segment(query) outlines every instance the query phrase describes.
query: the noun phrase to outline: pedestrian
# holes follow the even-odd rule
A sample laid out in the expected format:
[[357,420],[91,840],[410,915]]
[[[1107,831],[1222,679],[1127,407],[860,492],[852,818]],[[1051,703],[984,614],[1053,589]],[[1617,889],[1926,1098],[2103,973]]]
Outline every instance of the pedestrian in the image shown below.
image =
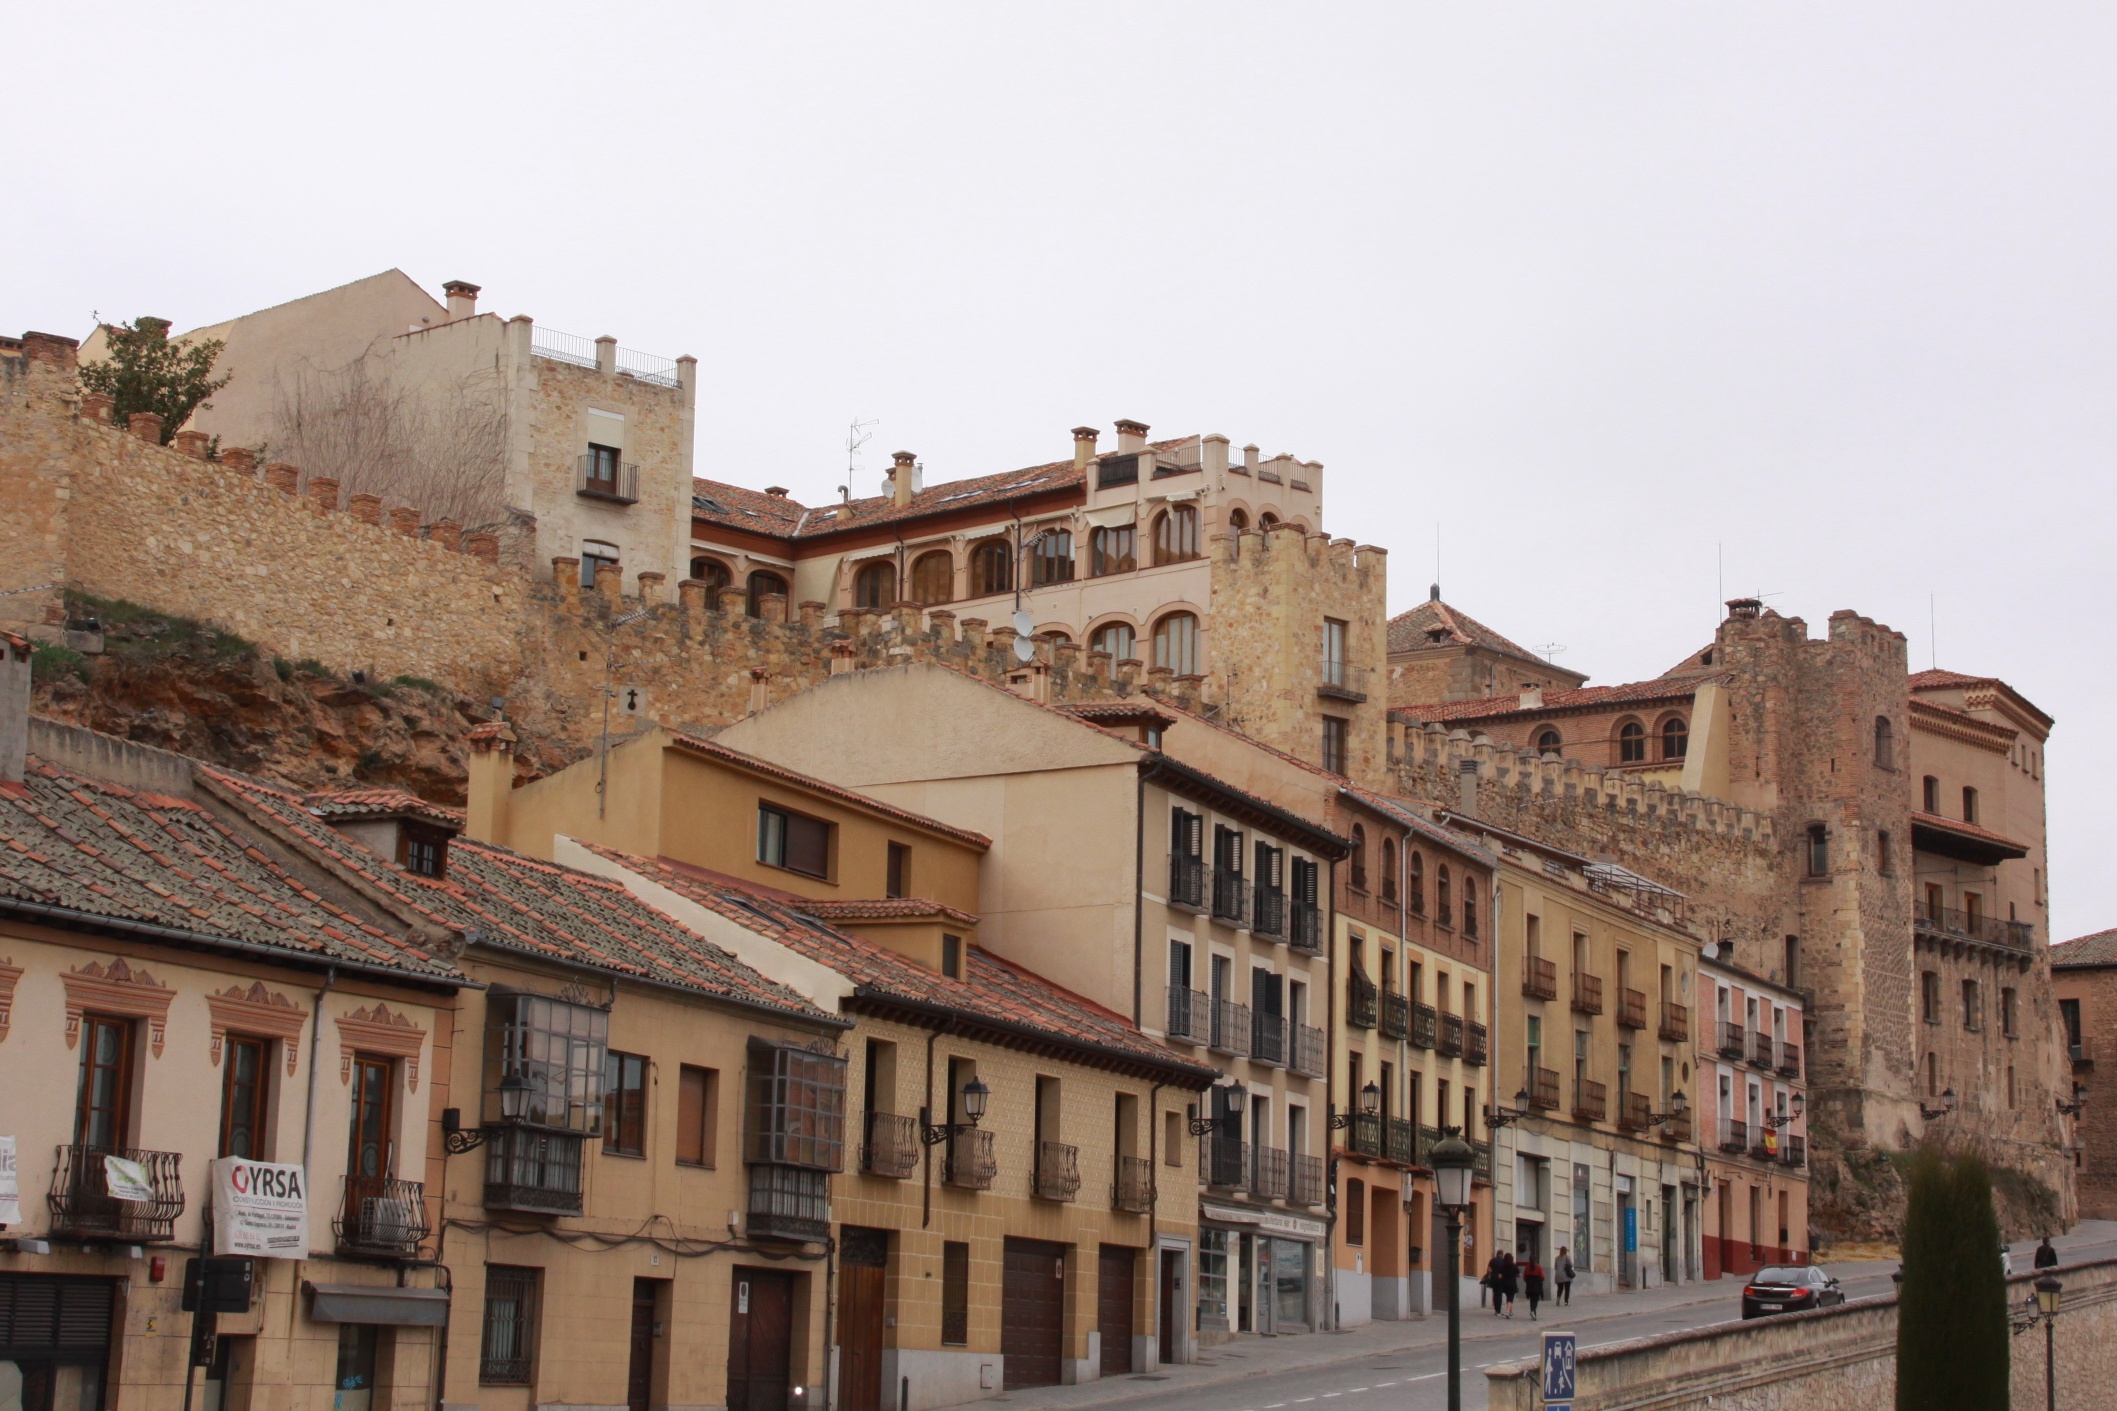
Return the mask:
[[1489,1262],[1481,1283],[1484,1288],[1490,1291],[1490,1299],[1495,1318],[1502,1315],[1501,1297],[1502,1283],[1502,1275],[1506,1260],[1505,1252],[1495,1251]]
[[1545,1297],[1546,1285],[1546,1272],[1532,1251],[1529,1258],[1521,1267],[1522,1286],[1532,1321],[1538,1320],[1538,1307]]
[[1504,1317],[1511,1319],[1514,1315],[1513,1304],[1519,1290],[1519,1267],[1511,1252],[1503,1252],[1499,1286],[1496,1292],[1496,1304],[1504,1300]]
[[2057,1253],[2053,1247],[2049,1236],[2045,1235],[2041,1240],[2034,1254],[2033,1261],[2033,1268],[2038,1271],[2057,1267],[2060,1261]]
[[1999,1250],[2002,1264],[2003,1278],[2011,1278],[2011,1252],[2003,1241]]
[[1571,1291],[1576,1275],[1576,1269],[1567,1247],[1562,1247],[1558,1253],[1553,1270],[1555,1289],[1554,1306],[1570,1306]]

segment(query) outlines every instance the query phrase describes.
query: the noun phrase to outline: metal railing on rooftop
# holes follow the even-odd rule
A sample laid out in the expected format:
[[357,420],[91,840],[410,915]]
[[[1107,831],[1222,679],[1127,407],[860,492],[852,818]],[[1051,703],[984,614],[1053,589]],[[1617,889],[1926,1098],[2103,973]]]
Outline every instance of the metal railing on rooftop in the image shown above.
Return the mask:
[[[602,368],[598,340],[534,325],[531,337],[531,355],[590,369]],[[610,371],[656,385],[673,388],[682,386],[677,360],[614,346]]]

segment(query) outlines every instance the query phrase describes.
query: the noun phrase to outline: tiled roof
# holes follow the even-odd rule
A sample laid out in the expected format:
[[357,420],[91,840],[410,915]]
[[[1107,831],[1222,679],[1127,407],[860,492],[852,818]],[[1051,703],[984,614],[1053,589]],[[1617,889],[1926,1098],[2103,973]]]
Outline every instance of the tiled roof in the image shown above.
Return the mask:
[[801,518],[809,509],[788,497],[767,495],[736,485],[694,477],[693,514],[695,518],[751,532],[784,538],[791,537]]
[[1110,702],[1091,702],[1060,706],[1062,712],[1091,722],[1150,723],[1165,727],[1176,723],[1176,717],[1151,700],[1129,700]]
[[65,771],[33,758],[20,785],[0,786],[0,896],[119,921],[153,925],[335,961],[392,968],[428,977],[455,977],[455,966],[415,936],[394,936],[327,899],[273,859],[257,842],[192,801],[130,789]]
[[394,788],[335,792],[310,796],[310,807],[317,816],[332,819],[387,818],[409,816],[459,831],[465,822],[462,811],[430,803],[406,791]]
[[1912,810],[1910,817],[1914,825],[1927,827],[1972,838],[1998,846],[2016,850],[2023,856],[2030,850],[2028,845],[1973,823],[1920,810]]
[[690,932],[611,881],[482,842],[458,838],[449,845],[444,879],[410,874],[339,833],[317,816],[317,806],[328,807],[329,795],[298,795],[232,772],[199,766],[196,774],[204,785],[339,873],[389,897],[404,910],[463,936],[468,942],[682,988],[807,1019],[824,1020],[830,1017],[796,992],[761,975],[732,954]]
[[2050,960],[2053,967],[2117,965],[2117,929],[2110,929],[2080,937],[2050,947]]
[[1438,628],[1447,632],[1446,643],[1479,646],[1540,664],[1544,659],[1438,599],[1431,599],[1390,619],[1387,625],[1387,652],[1393,655],[1432,646],[1429,633]]
[[650,860],[589,843],[584,847],[670,891],[771,939],[855,982],[857,995],[949,1012],[969,1021],[995,1023],[1024,1034],[1092,1048],[1129,1061],[1156,1065],[1190,1077],[1201,1088],[1218,1076],[1218,1070],[1183,1057],[1150,1038],[1121,1015],[974,945],[965,948],[965,974],[960,980],[943,976],[884,946],[843,932],[825,923],[822,906],[808,901],[788,902],[668,859]]
[[1419,805],[1416,801],[1396,796],[1378,794],[1350,785],[1344,785],[1340,790],[1370,808],[1396,819],[1411,831],[1438,845],[1445,846],[1496,869],[1501,860],[1488,851],[1451,830],[1429,821],[1417,812]]
[[1946,670],[1930,669],[1912,673],[1909,678],[1910,689],[1914,691],[1983,685],[2004,685],[1995,677],[1970,675]]
[[1674,681],[1662,678],[1619,685],[1543,691],[1541,707],[1523,708],[1519,693],[1459,701],[1406,704],[1392,708],[1392,714],[1420,722],[1437,722],[1490,718],[1518,713],[1534,715],[1557,710],[1635,704],[1663,700],[1690,699],[1705,681],[1726,679],[1718,676],[1696,676]]
[[794,906],[804,913],[832,922],[895,920],[945,919],[967,927],[977,926],[979,917],[935,901],[920,898],[854,899],[839,900],[803,898]]
[[679,729],[667,730],[673,742],[683,749],[832,798],[863,811],[893,819],[918,829],[946,836],[982,851],[990,849],[991,840],[985,835],[936,820],[716,742],[709,738]]

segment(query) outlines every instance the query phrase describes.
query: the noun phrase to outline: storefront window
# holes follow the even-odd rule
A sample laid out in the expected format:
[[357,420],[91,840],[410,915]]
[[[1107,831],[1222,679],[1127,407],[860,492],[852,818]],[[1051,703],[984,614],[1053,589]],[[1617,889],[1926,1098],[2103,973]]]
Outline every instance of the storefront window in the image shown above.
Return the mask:
[[370,1411],[375,1381],[377,1326],[347,1323],[339,1325],[338,1359],[333,1411]]
[[1309,1245],[1297,1241],[1272,1240],[1270,1266],[1275,1301],[1273,1312],[1277,1328],[1281,1331],[1308,1324],[1308,1283]]
[[1228,1233],[1222,1230],[1202,1229],[1199,1233],[1198,1305],[1198,1328],[1203,1329],[1225,1330],[1227,1322]]

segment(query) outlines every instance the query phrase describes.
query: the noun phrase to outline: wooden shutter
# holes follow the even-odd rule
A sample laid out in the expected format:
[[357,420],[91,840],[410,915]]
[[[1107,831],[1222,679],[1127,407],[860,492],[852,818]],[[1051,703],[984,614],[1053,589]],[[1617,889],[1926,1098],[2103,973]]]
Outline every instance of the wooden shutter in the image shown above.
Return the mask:
[[828,876],[830,824],[788,813],[786,817],[786,868],[820,878]]
[[713,1070],[685,1065],[680,1071],[677,1147],[677,1161],[682,1164],[709,1166],[714,1165],[713,1136]]

